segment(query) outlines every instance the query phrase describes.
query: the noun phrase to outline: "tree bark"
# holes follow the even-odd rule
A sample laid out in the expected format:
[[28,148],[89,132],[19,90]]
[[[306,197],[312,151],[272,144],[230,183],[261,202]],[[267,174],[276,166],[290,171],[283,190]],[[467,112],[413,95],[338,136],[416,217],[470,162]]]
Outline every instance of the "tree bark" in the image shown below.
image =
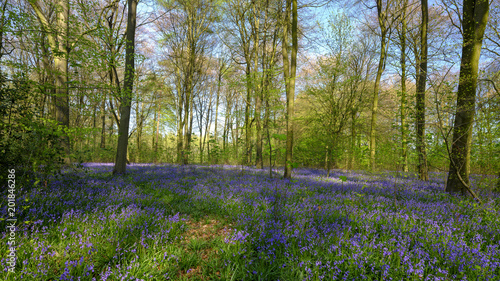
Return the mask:
[[378,20],[381,31],[381,40],[380,55],[376,78],[374,87],[372,107],[372,111],[370,133],[370,169],[373,171],[376,167],[375,159],[376,153],[376,125],[378,110],[379,93],[380,89],[380,83],[382,74],[385,69],[386,54],[387,46],[387,31],[386,20],[387,16],[386,11],[383,11],[383,4],[382,0],[377,0],[376,3],[377,4]]
[[420,31],[420,46],[419,69],[416,84],[417,89],[416,90],[416,145],[418,157],[418,165],[417,169],[420,180],[429,181],[428,172],[426,151],[425,132],[425,96],[427,73],[427,52],[428,48],[427,43],[428,15],[428,5],[427,0],[421,0],[422,20]]
[[349,165],[349,169],[354,170],[355,161],[355,157],[356,137],[356,117],[357,109],[356,111],[354,107],[351,112],[351,126],[350,130],[351,134],[350,139],[350,146]]
[[156,112],[156,135],[154,147],[154,163],[158,163],[158,153],[159,135],[160,116],[161,108],[161,104],[159,101],[158,104]]
[[250,112],[251,96],[251,90],[252,86],[251,79],[251,63],[249,55],[245,55],[246,59],[246,71],[247,84],[245,106],[245,150],[244,154],[245,159],[243,159],[243,164],[249,164],[251,161],[250,147],[251,145],[251,138],[250,140],[251,134]]
[[[286,101],[287,108],[286,109],[286,124],[287,128],[286,141],[286,149],[284,178],[291,178],[292,171],[293,149],[293,129],[294,107],[295,88],[296,68],[298,46],[297,27],[298,16],[297,15],[297,0],[287,0],[287,12],[285,16],[285,26],[288,26],[289,20],[290,6],[292,6],[292,22],[291,26],[292,36],[292,47],[290,71],[289,76],[285,75],[286,82],[288,86]],[[286,50],[288,41],[286,39],[288,36],[288,28],[284,28],[284,50]],[[284,56],[288,54],[284,52]]]
[[483,38],[488,19],[489,9],[489,0],[464,0],[463,5],[463,41],[461,62],[459,80],[459,85],[457,95],[457,106],[453,130],[453,139],[450,158],[450,164],[446,188],[446,192],[466,194],[467,189],[464,183],[470,186],[469,180],[470,168],[470,153],[472,137],[472,131],[475,112],[475,101],[479,67],[478,67]]
[[124,85],[121,93],[120,116],[120,120],[116,158],[113,174],[122,174],[126,172],[128,141],[128,136],[130,117],[132,95],[135,67],[135,42],[136,20],[136,13],[138,0],[128,0],[128,15],[126,33],[126,43],[125,72]]
[[[401,43],[401,56],[400,60],[401,66],[401,103],[400,107],[401,121],[401,140],[402,148],[401,146],[402,168],[402,172],[408,172],[408,152],[407,154],[408,146],[408,127],[406,122],[407,92],[406,81],[407,77],[406,72],[406,44],[407,22],[406,15],[407,5],[408,1],[406,0],[403,4],[402,27],[400,39]],[[428,0],[421,0],[426,1]]]
[[[68,59],[70,50],[68,34],[69,32],[69,0],[58,0],[56,3],[56,35],[54,36],[54,30],[50,27],[50,23],[43,13],[40,4],[37,0],[30,0],[29,3],[33,9],[44,31],[47,35],[48,42],[53,54],[53,58],[55,71],[55,84],[56,88],[53,100],[55,109],[55,119],[64,131],[69,128],[69,100],[68,77]],[[64,161],[66,165],[70,164],[70,142],[69,137],[66,132],[61,136],[60,144],[64,151]]]
[[5,15],[7,8],[7,2],[6,0],[3,4],[3,5],[1,8],[0,27],[0,60],[1,62],[4,53],[3,52],[3,37],[6,21],[7,23]]
[[[219,109],[220,91],[223,73],[222,70],[224,66],[224,65],[221,58],[219,61],[220,65],[219,64],[218,81],[217,87],[216,106],[215,113],[214,136],[215,144],[218,145],[218,117]],[[214,163],[218,165],[218,154],[219,153],[215,154]]]
[[104,149],[105,147],[106,142],[106,138],[105,134],[106,132],[106,114],[105,107],[106,95],[105,95],[102,101],[101,106],[101,131],[100,148]]
[[498,174],[498,178],[496,188],[497,193],[499,190],[500,192],[500,171]]
[[257,1],[253,1],[254,31],[254,66],[253,79],[255,99],[255,110],[256,132],[256,169],[263,169],[262,142],[262,134],[261,117],[262,97],[262,93],[260,88],[260,84],[257,80],[259,79],[258,74],[259,45],[259,33],[260,23],[258,15]]

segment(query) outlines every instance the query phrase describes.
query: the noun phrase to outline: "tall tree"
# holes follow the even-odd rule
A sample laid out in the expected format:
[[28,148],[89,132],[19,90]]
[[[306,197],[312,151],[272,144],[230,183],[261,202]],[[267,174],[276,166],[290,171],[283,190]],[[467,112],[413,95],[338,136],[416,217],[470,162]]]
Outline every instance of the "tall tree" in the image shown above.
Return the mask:
[[196,87],[201,81],[205,59],[205,55],[210,45],[210,36],[213,32],[211,28],[212,24],[216,17],[213,10],[216,3],[212,0],[199,0],[193,1],[179,0],[173,2],[171,15],[158,27],[164,38],[164,45],[167,49],[168,55],[173,66],[177,96],[177,159],[180,164],[188,164],[191,151],[192,130],[193,118],[193,103],[196,93]]
[[[56,21],[55,26],[51,25],[49,20],[43,12],[42,7],[38,0],[28,0],[35,13],[44,32],[47,36],[48,42],[51,49],[55,70],[55,81],[56,90],[54,100],[56,120],[62,128],[69,128],[69,100],[68,77],[68,59],[71,48],[69,41],[69,18],[70,14],[69,7],[69,0],[57,0],[55,4],[56,6]],[[65,152],[65,163],[69,164],[70,160],[69,156],[70,150],[69,135],[63,134],[61,141],[61,145]]]
[[376,164],[375,165],[376,145],[376,129],[378,109],[379,95],[380,87],[380,83],[383,72],[385,70],[389,32],[389,1],[384,5],[383,0],[376,0],[377,18],[380,30],[380,54],[376,77],[373,94],[372,105],[372,110],[370,132],[370,169],[375,170]]
[[[117,0],[102,9],[97,21],[97,25],[93,27],[87,25],[87,29],[74,36],[75,40],[70,40],[70,0],[57,0],[54,2],[55,6],[56,19],[54,24],[52,24],[49,17],[44,12],[43,7],[39,0],[27,0],[34,11],[42,29],[43,34],[47,36],[47,41],[51,51],[52,59],[44,58],[47,61],[52,60],[54,66],[55,88],[55,95],[53,99],[55,110],[55,119],[64,131],[70,127],[70,118],[69,71],[69,56],[71,52],[82,38],[86,35],[98,29],[103,13],[112,6]],[[61,139],[61,145],[65,152],[64,163],[70,164],[70,141],[68,133],[63,133]],[[49,51],[44,54],[49,55]]]
[[401,75],[401,100],[400,104],[401,136],[401,146],[402,168],[402,172],[408,172],[408,127],[406,119],[407,101],[407,88],[406,84],[407,76],[407,67],[406,63],[407,59],[406,57],[407,41],[406,35],[407,31],[407,18],[408,0],[404,0],[402,3],[401,30],[399,35],[401,54],[400,53]]
[[450,164],[446,189],[447,192],[466,194],[466,190],[469,189],[470,159],[470,153],[472,137],[472,131],[475,112],[476,89],[477,85],[479,66],[479,61],[484,33],[486,28],[489,12],[489,0],[463,0],[463,7],[462,19],[463,41],[458,90],[457,97],[456,112],[453,129],[453,141],[451,146]]
[[136,20],[136,13],[138,0],[128,0],[128,12],[125,48],[126,46],[125,69],[124,84],[121,92],[120,115],[120,122],[118,132],[118,139],[117,150],[114,169],[113,170],[113,174],[126,173],[127,153],[129,134],[129,127],[131,106],[135,68],[135,42]]
[[256,0],[253,0],[253,26],[254,48],[254,68],[252,80],[254,86],[253,88],[255,96],[255,111],[256,133],[256,166],[259,170],[263,168],[262,140],[261,112],[262,104],[262,93],[260,89],[260,84],[258,80],[261,77],[258,77],[259,46],[260,35],[259,31],[260,25],[260,1]]
[[416,84],[417,88],[416,93],[416,145],[418,157],[418,171],[419,179],[427,181],[429,179],[428,175],[427,158],[425,140],[425,97],[427,74],[427,55],[428,51],[427,40],[428,18],[428,5],[427,0],[421,0],[421,6],[422,20],[420,28],[420,53],[418,65]]
[[[298,36],[297,31],[298,25],[297,0],[286,0],[283,34],[283,41],[282,46],[284,70],[284,76],[286,87],[286,146],[285,165],[284,178],[291,178],[292,171],[293,145],[293,127],[294,109],[295,89],[296,69],[298,45]],[[288,28],[290,24],[290,12],[292,13],[291,30],[292,39],[291,56],[289,60],[288,56],[288,37],[289,35]]]

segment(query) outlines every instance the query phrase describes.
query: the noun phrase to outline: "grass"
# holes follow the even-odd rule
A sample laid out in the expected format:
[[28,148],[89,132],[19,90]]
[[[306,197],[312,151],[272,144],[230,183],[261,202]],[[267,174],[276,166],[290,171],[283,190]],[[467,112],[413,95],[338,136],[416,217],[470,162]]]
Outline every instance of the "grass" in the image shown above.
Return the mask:
[[[5,269],[0,274],[1,280],[277,280],[497,280],[500,275],[500,226],[499,197],[487,189],[491,179],[474,178],[473,183],[482,188],[481,194],[490,198],[489,203],[481,206],[462,198],[453,197],[443,192],[443,175],[433,174],[430,182],[420,182],[410,175],[401,176],[393,173],[369,174],[336,171],[326,178],[323,172],[311,169],[297,170],[292,181],[267,178],[267,172],[242,167],[214,167],[159,165],[133,165],[126,176],[112,176],[110,164],[87,164],[88,172],[67,173],[61,178],[52,180],[43,188],[19,188],[16,203],[16,247],[17,261],[14,275],[7,272],[8,234],[5,218],[1,221],[0,262]],[[7,213],[7,192],[2,192],[0,211]]]

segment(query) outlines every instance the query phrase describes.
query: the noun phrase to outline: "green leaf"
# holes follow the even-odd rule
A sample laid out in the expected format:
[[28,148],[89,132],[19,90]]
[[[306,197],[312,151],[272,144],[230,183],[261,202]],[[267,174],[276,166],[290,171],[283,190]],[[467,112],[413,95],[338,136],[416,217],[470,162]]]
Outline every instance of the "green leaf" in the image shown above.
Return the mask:
[[347,181],[347,177],[345,176],[339,176],[339,179],[343,182]]
[[273,134],[272,137],[279,140],[286,140],[286,134]]

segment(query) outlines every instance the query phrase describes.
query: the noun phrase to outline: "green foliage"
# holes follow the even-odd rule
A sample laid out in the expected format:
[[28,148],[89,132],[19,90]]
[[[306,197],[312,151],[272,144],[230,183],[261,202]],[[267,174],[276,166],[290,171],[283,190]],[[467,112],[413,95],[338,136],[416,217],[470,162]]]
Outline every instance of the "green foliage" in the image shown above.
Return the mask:
[[59,144],[59,140],[64,133],[55,121],[49,120],[41,117],[37,110],[33,107],[35,100],[31,91],[31,81],[27,79],[24,75],[21,74],[14,77],[12,83],[8,84],[5,76],[0,76],[0,165],[2,169],[0,173],[0,181],[4,183],[7,169],[15,169],[17,173],[21,173],[25,175],[21,178],[27,181],[40,179],[37,177],[45,177],[51,174],[55,174],[59,172],[62,164],[62,150]]

